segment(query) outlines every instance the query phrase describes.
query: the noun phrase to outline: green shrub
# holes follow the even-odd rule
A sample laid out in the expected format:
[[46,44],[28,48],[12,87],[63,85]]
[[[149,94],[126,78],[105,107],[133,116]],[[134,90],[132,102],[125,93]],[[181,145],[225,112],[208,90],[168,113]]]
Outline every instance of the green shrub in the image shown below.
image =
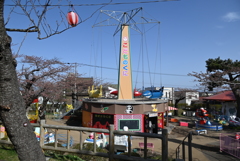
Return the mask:
[[177,112],[177,116],[183,116],[183,112],[186,111],[182,109],[178,109]]
[[210,109],[215,109],[215,111],[220,111],[222,109],[222,105],[220,104],[211,104],[209,105]]
[[0,144],[0,160],[13,161],[19,161],[18,156],[13,145],[9,144]]
[[[109,159],[107,158],[106,158],[98,156],[94,156],[81,154],[78,154],[76,155],[84,160],[89,161],[89,160],[94,161],[106,161]],[[85,143],[83,145],[83,150],[89,151],[93,151],[94,147],[93,148],[93,144]],[[108,151],[108,150],[104,148],[96,147],[96,152],[107,153]],[[73,146],[73,149],[78,149],[80,148],[80,144],[77,144]]]

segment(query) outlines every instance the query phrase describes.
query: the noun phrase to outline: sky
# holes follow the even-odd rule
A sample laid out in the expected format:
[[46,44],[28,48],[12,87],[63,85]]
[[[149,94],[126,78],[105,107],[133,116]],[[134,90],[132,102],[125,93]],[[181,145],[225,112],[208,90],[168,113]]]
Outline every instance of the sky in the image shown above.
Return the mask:
[[[193,72],[206,72],[205,61],[211,58],[215,58],[239,60],[240,56],[240,0],[185,0],[151,3],[143,3],[125,4],[129,2],[148,2],[148,0],[113,0],[112,3],[124,3],[116,5],[108,5],[102,8],[102,10],[120,11],[127,11],[141,7],[143,11],[139,12],[137,16],[142,16],[153,19],[160,22],[160,25],[156,23],[140,25],[138,26],[144,34],[144,36],[133,30],[130,30],[132,73],[133,86],[137,88],[157,86],[188,88],[197,88],[198,82],[194,81],[194,77],[187,74]],[[37,33],[29,33],[7,32],[12,38],[12,49],[14,53],[39,56],[48,59],[56,57],[62,61],[68,63],[78,63],[77,72],[84,75],[82,77],[90,77],[99,78],[114,84],[118,84],[118,70],[119,46],[120,34],[113,35],[118,26],[110,26],[92,27],[96,24],[109,18],[109,17],[97,11],[91,18],[90,15],[102,6],[96,5],[85,6],[73,5],[75,12],[85,21],[79,25],[68,30],[62,33],[43,40],[37,40]],[[30,24],[24,15],[15,14],[19,12],[15,12],[10,16],[10,20],[6,27],[9,28],[27,28]],[[59,11],[53,9],[47,13],[49,24],[54,24],[60,16]],[[71,4],[99,4],[99,1],[93,0],[73,0]],[[4,14],[7,19],[12,6],[6,5],[12,2],[5,2]],[[61,6],[64,15],[73,8],[68,6]],[[101,3],[109,2],[109,0],[102,0]],[[54,0],[52,4],[56,4]]]

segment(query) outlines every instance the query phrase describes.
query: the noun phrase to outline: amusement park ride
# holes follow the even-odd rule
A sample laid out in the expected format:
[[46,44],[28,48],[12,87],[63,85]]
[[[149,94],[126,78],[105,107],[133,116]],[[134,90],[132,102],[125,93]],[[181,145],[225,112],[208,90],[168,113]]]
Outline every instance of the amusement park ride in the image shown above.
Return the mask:
[[101,84],[99,88],[98,86],[95,90],[94,85],[92,85],[91,91],[89,86],[88,91],[88,93],[90,98],[101,98],[102,96],[102,86]]
[[162,97],[163,95],[163,91],[164,87],[163,87],[158,90],[151,89],[151,90],[144,91],[143,96],[147,98],[153,99],[157,99]]
[[[108,87],[108,89],[110,92],[110,94],[117,96],[118,94],[118,90],[114,88],[110,87]],[[135,89],[134,90],[134,94],[133,92],[134,97],[137,97],[142,95],[143,94]]]
[[220,124],[216,122],[210,122],[210,121],[208,117],[210,115],[206,112],[208,111],[203,108],[199,108],[201,109],[197,109],[196,112],[196,116],[198,120],[196,123],[196,128],[202,128],[208,130],[221,130],[223,129],[222,124]]
[[[99,99],[91,99],[91,98],[83,100],[82,111],[82,126],[88,127],[101,128],[108,128],[110,124],[113,124],[115,130],[123,130],[123,127],[128,126],[129,131],[142,132],[150,132],[157,133],[164,128],[164,113],[166,108],[168,107],[167,100],[161,100],[163,90],[163,86],[160,90],[153,90],[145,91],[142,98],[133,98],[142,94],[132,88],[132,70],[131,59],[130,42],[129,27],[133,29],[142,34],[140,30],[135,26],[138,24],[157,23],[159,24],[161,22],[155,20],[146,18],[141,15],[142,22],[137,22],[133,19],[143,8],[138,8],[126,12],[116,11],[102,10],[101,13],[102,13],[110,17],[110,18],[94,25],[93,27],[106,26],[112,26],[115,24],[109,24],[110,20],[116,20],[119,24],[114,34],[121,30],[120,43],[119,70],[118,75],[118,89],[109,88],[111,94],[117,95],[117,99],[100,99],[101,92],[101,88],[95,89],[92,85],[92,89],[89,88],[89,93],[92,97],[96,97]],[[103,23],[107,23],[106,25]]]

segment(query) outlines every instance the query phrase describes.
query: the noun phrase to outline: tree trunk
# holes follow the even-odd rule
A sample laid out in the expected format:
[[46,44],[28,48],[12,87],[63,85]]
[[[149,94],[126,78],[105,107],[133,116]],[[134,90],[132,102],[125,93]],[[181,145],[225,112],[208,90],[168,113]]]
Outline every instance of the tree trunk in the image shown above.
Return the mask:
[[233,88],[232,87],[232,91],[236,99],[237,105],[237,112],[236,117],[239,117],[240,119],[240,90],[238,89],[240,89],[239,85],[237,89],[237,87]]
[[[179,109],[178,108],[178,104],[180,100],[178,99],[175,100],[175,106],[174,104],[175,108]],[[177,116],[178,116],[178,110],[174,110],[174,115]]]
[[11,37],[8,36],[5,29],[3,12],[4,4],[4,0],[0,0],[0,108],[0,115],[2,119],[3,125],[5,126],[6,130],[8,136],[15,148],[19,158],[22,161],[44,161],[46,160],[43,153],[38,141],[37,140],[33,130],[34,130],[26,116],[26,111],[23,99],[20,93],[17,76],[15,68],[16,64],[15,60],[12,58],[11,43]]
[[45,120],[46,114],[45,116],[46,112],[47,102],[50,100],[46,98],[48,97],[43,97],[43,101],[41,106],[39,110],[39,116],[40,120]]

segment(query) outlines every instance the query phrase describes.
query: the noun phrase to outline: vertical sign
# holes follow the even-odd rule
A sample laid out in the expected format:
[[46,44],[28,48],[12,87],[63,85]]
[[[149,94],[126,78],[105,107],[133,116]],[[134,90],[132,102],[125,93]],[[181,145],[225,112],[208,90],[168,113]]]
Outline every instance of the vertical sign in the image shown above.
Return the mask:
[[159,130],[164,128],[164,117],[163,113],[158,113],[158,124],[157,122],[158,126],[158,131],[161,131]]
[[121,46],[119,64],[119,80],[118,99],[121,100],[125,100],[125,99],[129,100],[133,99],[132,79],[131,64],[130,50],[129,31],[129,26],[127,25],[122,25],[121,42]]

